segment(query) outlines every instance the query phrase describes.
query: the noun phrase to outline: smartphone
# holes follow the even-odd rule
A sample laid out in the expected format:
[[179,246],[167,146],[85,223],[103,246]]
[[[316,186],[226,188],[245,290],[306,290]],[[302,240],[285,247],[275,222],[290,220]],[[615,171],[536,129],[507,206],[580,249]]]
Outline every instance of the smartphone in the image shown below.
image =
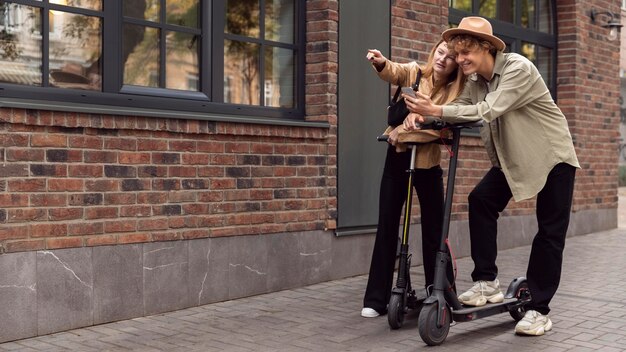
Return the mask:
[[414,90],[410,87],[402,87],[401,90],[402,93],[408,96],[410,96],[414,98],[417,98]]

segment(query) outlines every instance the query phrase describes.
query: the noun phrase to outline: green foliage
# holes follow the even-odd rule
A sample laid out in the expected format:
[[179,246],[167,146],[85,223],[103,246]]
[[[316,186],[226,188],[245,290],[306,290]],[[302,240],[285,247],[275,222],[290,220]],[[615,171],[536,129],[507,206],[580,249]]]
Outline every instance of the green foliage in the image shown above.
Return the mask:
[[618,186],[621,187],[626,187],[626,165],[620,165],[619,168],[619,175]]

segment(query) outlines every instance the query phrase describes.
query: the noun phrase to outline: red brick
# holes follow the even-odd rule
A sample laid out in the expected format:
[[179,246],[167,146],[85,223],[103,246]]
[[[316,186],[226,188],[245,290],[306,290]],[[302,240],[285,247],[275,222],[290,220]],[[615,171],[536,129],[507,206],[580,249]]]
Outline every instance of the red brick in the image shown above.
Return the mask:
[[170,151],[191,152],[195,152],[196,150],[196,142],[194,141],[175,141],[175,140],[169,142],[169,149]]
[[0,194],[0,207],[6,208],[15,207],[13,208],[20,207],[28,207],[28,195],[24,194]]
[[27,134],[9,133],[10,134],[0,133],[0,144],[4,147],[9,148],[9,150],[15,150],[8,147],[27,147],[28,145],[29,138]]
[[84,181],[80,179],[48,179],[48,191],[53,192],[62,192],[73,191],[75,192],[84,190]]
[[4,226],[0,227],[0,241],[16,239],[21,239],[29,237],[29,227],[26,225],[22,226]]
[[68,139],[70,148],[91,149],[103,149],[103,139],[98,136],[69,136]]
[[137,231],[141,231],[165,230],[168,229],[168,220],[164,218],[151,218],[149,219],[141,219],[137,220]]
[[45,134],[45,135],[36,134],[31,136],[31,140],[30,143],[31,147],[67,147],[67,137],[64,135]]
[[137,193],[133,192],[128,192],[124,193],[104,193],[104,204],[109,205],[132,204],[137,203]]
[[184,239],[180,233],[176,232],[158,232],[156,233],[152,233],[152,236],[151,236],[154,241],[171,241]]
[[79,219],[83,217],[83,208],[52,208],[48,210],[48,216],[50,221],[72,220]]
[[[124,206],[120,207],[120,217],[147,217],[152,215],[152,207],[150,206],[142,206],[136,205],[138,206]],[[149,219],[151,220],[149,221],[157,221],[155,220]]]
[[123,152],[119,152],[118,159],[120,164],[149,164],[151,157],[149,153],[139,153]]
[[137,150],[142,151],[164,151],[168,150],[168,144],[166,140],[152,139],[139,139],[137,142]]
[[52,249],[71,248],[82,247],[83,243],[83,239],[79,237],[67,237],[63,238],[52,238],[46,239],[46,249]]
[[208,165],[209,163],[209,155],[207,154],[183,154],[182,157],[182,163],[188,165]]
[[121,244],[138,243],[145,242],[149,242],[150,240],[150,235],[143,233],[131,233],[129,234],[122,234],[118,235],[118,243]]
[[5,152],[7,161],[33,161],[40,162],[44,161],[45,154],[43,149],[19,149],[7,148]]
[[33,251],[45,249],[45,239],[35,239],[33,240],[28,240],[8,241],[3,245],[6,252],[14,252],[29,251]]
[[111,192],[111,191],[115,192],[120,190],[120,180],[85,180],[85,191],[90,192]]
[[195,230],[184,230],[179,232],[180,236],[186,239],[187,239],[208,238],[210,235],[210,231],[207,229],[199,229]]
[[11,223],[13,222],[18,223],[24,222],[35,221],[47,220],[46,213],[46,209],[30,208],[25,208],[21,209],[7,209],[7,221]]
[[117,239],[115,235],[97,235],[95,236],[85,237],[85,246],[89,246],[113,245],[117,243]]
[[86,208],[84,211],[84,218],[87,220],[92,219],[115,218],[119,216],[118,212],[118,208],[114,207],[93,207],[91,208]]
[[7,183],[8,187],[7,186],[7,191],[12,192],[40,192],[45,191],[46,182],[42,179],[27,179],[13,180],[9,179]]
[[30,232],[30,237],[59,237],[67,235],[67,224],[45,223],[41,224],[35,224],[31,225]]
[[121,138],[107,138],[104,142],[104,148],[112,150],[121,150],[132,151],[137,150],[137,142],[135,139]]
[[73,236],[101,234],[104,233],[104,226],[102,222],[84,222],[82,223],[68,224],[68,234]]
[[103,165],[68,165],[68,176],[73,177],[87,177],[94,178],[103,177]]
[[110,151],[84,151],[84,163],[116,163],[118,156],[118,152]]

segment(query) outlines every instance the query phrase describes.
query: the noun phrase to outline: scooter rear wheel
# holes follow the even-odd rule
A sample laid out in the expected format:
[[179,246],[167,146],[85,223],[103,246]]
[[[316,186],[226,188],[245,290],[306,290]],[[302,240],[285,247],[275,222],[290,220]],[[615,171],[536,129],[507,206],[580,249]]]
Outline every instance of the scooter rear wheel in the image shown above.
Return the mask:
[[[530,294],[528,286],[528,283],[525,281],[519,284],[519,286],[515,294],[515,298],[520,299],[530,300]],[[524,316],[526,312],[525,306],[521,306],[517,308],[509,311],[510,316],[517,322],[521,320]]]
[[423,306],[418,319],[418,328],[420,336],[427,345],[434,346],[442,344],[445,340],[448,334],[450,328],[451,318],[450,309],[446,306],[445,311],[444,320],[439,328],[437,322],[438,303],[434,303]]
[[404,296],[407,294],[392,293],[389,303],[388,308],[388,323],[392,329],[397,329],[401,328],[404,320],[405,310],[405,301]]

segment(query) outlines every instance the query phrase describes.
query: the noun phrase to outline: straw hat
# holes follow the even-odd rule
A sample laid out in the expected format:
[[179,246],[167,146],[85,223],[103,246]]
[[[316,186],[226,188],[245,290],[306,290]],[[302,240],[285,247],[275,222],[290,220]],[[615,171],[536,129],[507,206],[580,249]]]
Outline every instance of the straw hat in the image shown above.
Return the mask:
[[505,43],[500,39],[494,36],[491,24],[485,19],[481,17],[464,17],[459,24],[457,28],[446,29],[442,34],[443,39],[447,41],[453,36],[463,34],[471,35],[488,41],[496,47],[498,51],[502,51],[505,47]]

